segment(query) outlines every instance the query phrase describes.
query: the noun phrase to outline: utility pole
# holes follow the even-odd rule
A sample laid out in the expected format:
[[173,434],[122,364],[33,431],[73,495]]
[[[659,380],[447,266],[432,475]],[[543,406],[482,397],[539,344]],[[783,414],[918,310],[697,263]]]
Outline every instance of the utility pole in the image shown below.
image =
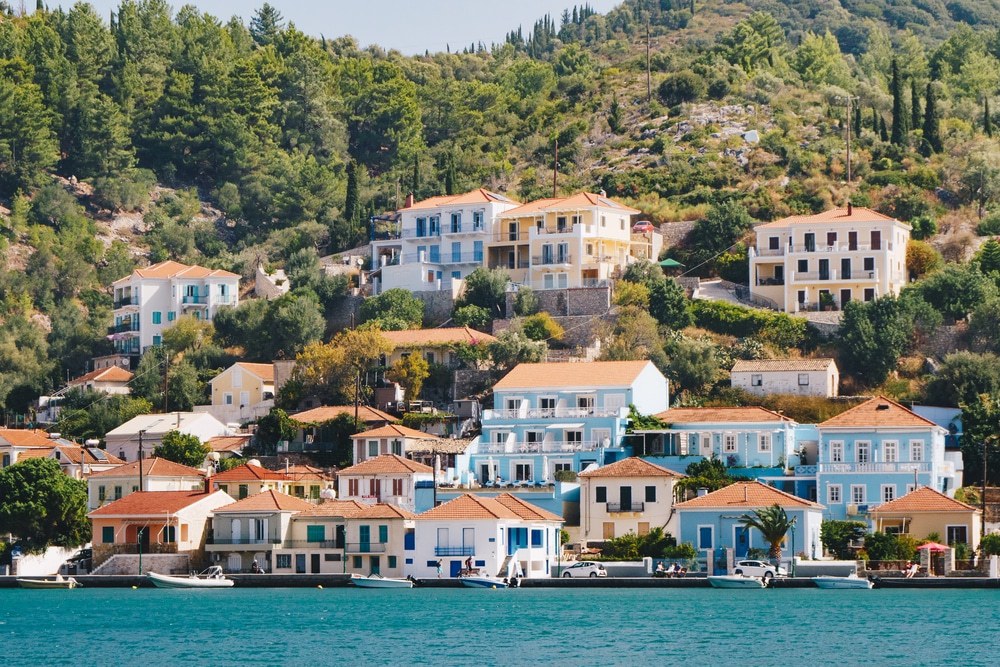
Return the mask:
[[146,431],[144,428],[138,432],[139,437],[138,452],[139,474],[139,491],[143,492],[143,437]]
[[650,24],[647,19],[646,32],[646,67],[647,73],[647,103],[651,102],[651,61],[650,52],[651,48],[650,39]]

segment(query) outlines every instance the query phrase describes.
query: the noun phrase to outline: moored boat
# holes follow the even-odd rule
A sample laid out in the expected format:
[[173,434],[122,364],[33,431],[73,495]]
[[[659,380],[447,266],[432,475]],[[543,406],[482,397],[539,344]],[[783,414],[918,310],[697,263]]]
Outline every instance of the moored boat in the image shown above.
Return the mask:
[[764,581],[760,578],[733,574],[735,575],[722,575],[708,576],[707,579],[710,585],[717,588],[741,588],[760,589],[765,587]]
[[72,589],[81,586],[73,577],[64,578],[61,574],[57,574],[56,579],[40,579],[20,578],[16,579],[19,586],[26,589]]
[[226,578],[220,566],[213,566],[199,574],[191,574],[187,576],[181,576],[165,575],[151,572],[147,575],[157,588],[191,589],[222,588],[233,587],[233,580]]
[[367,577],[355,575],[351,581],[355,586],[365,588],[380,588],[384,589],[395,588],[413,588],[413,582],[409,579],[388,578],[375,573]]
[[485,576],[464,576],[459,578],[464,586],[472,588],[493,588],[497,589],[504,588],[508,588],[508,584],[505,580],[493,577]]
[[811,578],[817,587],[824,589],[873,589],[874,583],[868,579],[858,577],[855,572],[847,576],[819,576]]

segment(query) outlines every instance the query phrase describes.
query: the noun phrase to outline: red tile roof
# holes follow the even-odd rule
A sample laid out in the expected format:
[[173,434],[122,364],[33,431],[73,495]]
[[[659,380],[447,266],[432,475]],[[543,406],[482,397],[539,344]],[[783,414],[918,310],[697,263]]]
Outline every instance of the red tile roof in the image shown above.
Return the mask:
[[[148,477],[191,477],[204,478],[204,473],[200,470],[161,458],[152,458],[143,460],[143,476]],[[133,461],[113,469],[93,473],[90,478],[105,477],[124,477],[139,476],[139,461]]]
[[750,360],[737,360],[730,372],[768,372],[797,371],[801,372],[816,371],[825,371],[836,364],[832,358],[813,358],[803,359],[772,359]]
[[791,216],[772,222],[756,226],[756,229],[767,228],[779,228],[791,225],[862,222],[883,221],[891,221],[896,219],[864,207],[854,206],[849,216],[847,208],[834,208],[815,215],[803,215]]
[[0,441],[5,441],[13,446],[22,448],[31,447],[52,448],[57,444],[49,435],[46,431],[38,429],[0,429]]
[[765,423],[777,421],[785,421],[792,422],[789,418],[762,407],[707,407],[703,408],[695,407],[687,407],[671,408],[656,415],[656,417],[669,424],[706,423],[734,423],[738,422],[757,423]]
[[339,471],[338,476],[349,475],[405,474],[416,473],[433,473],[433,469],[427,465],[393,454],[385,454],[359,463]]
[[606,478],[615,477],[619,478],[642,477],[665,477],[680,478],[685,476],[673,471],[637,457],[631,457],[591,470],[587,470],[579,473],[579,477],[592,478]]
[[494,498],[465,493],[417,516],[416,519],[433,520],[489,520],[500,519],[562,521],[562,518],[548,511],[530,504],[510,494],[501,494]]
[[198,279],[211,277],[240,278],[238,274],[216,269],[210,269],[196,265],[187,265],[174,261],[169,260],[143,268],[135,270],[133,274],[143,278],[156,279],[165,279],[175,277]]
[[593,362],[535,363],[520,363],[494,386],[494,390],[529,389],[542,389],[554,387],[575,388],[624,387],[631,385],[636,379],[652,362],[646,361],[597,361]]
[[[122,459],[112,455],[104,450],[92,447],[85,449],[81,447],[63,446],[54,448],[59,452],[60,460],[79,465],[82,455],[86,464],[94,464],[121,465],[125,463]],[[102,453],[103,459],[94,456],[94,451]]]
[[235,365],[253,374],[265,382],[274,382],[274,368],[273,364],[261,363],[257,363],[237,362]]
[[495,202],[518,204],[517,202],[499,194],[481,188],[457,195],[445,195],[432,197],[416,202],[404,210],[425,209],[439,208],[445,206],[455,206],[463,204],[488,203]]
[[414,329],[382,332],[382,336],[388,340],[396,348],[419,347],[433,347],[459,343],[463,343],[472,345],[489,343],[497,340],[494,336],[466,327],[444,327],[431,329]]
[[279,480],[287,480],[283,471],[272,471],[249,463],[247,463],[215,475],[211,478],[214,483],[224,483],[254,481]]
[[423,440],[430,439],[439,439],[438,437],[427,433],[397,424],[390,424],[352,435],[351,437],[359,439],[370,438],[414,438]]
[[738,482],[699,497],[674,505],[678,509],[743,509],[747,510],[772,506],[776,504],[787,509],[823,509],[822,505],[808,501],[757,481]]
[[581,192],[568,197],[556,198],[545,198],[532,201],[502,213],[500,217],[517,217],[545,211],[561,211],[578,210],[582,208],[602,207],[618,210],[631,215],[641,213],[638,209],[632,208],[599,194]]
[[874,398],[837,415],[819,424],[818,428],[829,428],[833,427],[844,428],[919,427],[923,428],[930,427],[940,428],[935,423],[920,416],[894,401],[884,396],[880,395]]
[[882,504],[871,510],[872,514],[905,514],[912,513],[979,512],[977,508],[954,499],[929,487],[921,487],[892,501]]
[[217,452],[239,452],[248,444],[252,436],[250,435],[240,435],[236,436],[218,436],[210,438],[206,444],[211,450]]
[[[321,424],[333,420],[343,414],[347,414],[353,417],[355,410],[355,406],[323,406],[288,415],[292,420],[300,424]],[[377,423],[392,423],[398,421],[395,417],[389,414],[367,406],[358,406],[358,412],[359,420],[368,424]]]
[[71,380],[67,383],[70,387],[90,382],[115,382],[128,383],[132,378],[134,374],[118,366],[113,366],[103,369],[95,370]]
[[231,504],[225,505],[214,510],[217,513],[242,512],[275,512],[279,511],[300,512],[310,510],[315,506],[305,500],[272,490],[266,490],[262,492],[237,501]]
[[306,517],[313,516],[317,517],[322,516],[352,518],[377,519],[404,519],[408,520],[416,518],[416,514],[391,503],[366,504],[353,500],[327,500],[318,505],[314,505],[310,510],[302,512],[300,516]]
[[194,491],[156,491],[134,492],[122,498],[91,512],[88,516],[94,517],[109,516],[144,516],[172,514],[212,495],[201,490]]

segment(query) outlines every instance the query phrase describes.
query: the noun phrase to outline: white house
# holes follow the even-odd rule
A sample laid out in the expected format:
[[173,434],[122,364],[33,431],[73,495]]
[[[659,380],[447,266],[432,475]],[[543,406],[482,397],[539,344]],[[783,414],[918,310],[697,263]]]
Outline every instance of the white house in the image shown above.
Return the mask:
[[98,391],[109,394],[129,394],[130,390],[128,385],[133,376],[131,372],[119,366],[111,366],[111,367],[95,370],[71,380],[67,384],[67,388],[78,388],[88,390]]
[[457,577],[469,559],[473,567],[490,576],[508,576],[520,573],[529,578],[549,578],[558,561],[562,518],[506,492],[493,498],[464,494],[416,516],[414,562],[406,566],[406,574],[421,578],[436,578],[439,561],[444,577]]
[[[204,472],[163,458],[149,458],[142,461],[142,491],[196,491],[204,488],[205,482]],[[93,510],[140,490],[139,462],[135,461],[99,472],[95,471],[88,478],[88,509]]]
[[732,386],[756,395],[785,394],[812,396],[837,397],[839,392],[839,372],[834,360],[830,358],[819,358],[815,359],[786,359],[740,360],[735,363],[730,373]]
[[114,307],[113,313],[114,323],[108,332],[118,353],[133,356],[141,355],[149,346],[161,344],[163,331],[173,325],[179,317],[186,315],[205,320],[212,320],[220,307],[237,307],[239,299],[239,275],[226,271],[182,264],[174,261],[166,261],[140,269],[112,284]]
[[418,483],[423,482],[431,483],[435,474],[431,467],[396,454],[382,454],[339,471],[337,477],[339,497],[344,500],[357,500],[367,504],[391,503],[410,511],[415,509],[415,490]]
[[271,489],[217,508],[213,512],[213,533],[206,545],[206,550],[227,572],[252,572],[254,562],[265,571],[271,571],[273,566],[269,560],[272,549],[286,541],[290,531],[292,516],[300,512],[312,509],[313,505],[306,501]]
[[635,456],[602,467],[588,469],[578,475],[580,486],[580,541],[584,544],[593,541],[609,540],[629,533],[644,535],[654,528],[662,528],[666,534],[678,535],[673,504],[675,482],[684,476]]
[[24,460],[28,458],[48,458],[58,461],[64,473],[75,479],[85,480],[92,474],[112,470],[122,465],[123,461],[103,450],[97,447],[84,447],[73,445],[59,445],[51,449],[32,449],[23,453],[18,460]]
[[138,459],[140,439],[145,456],[150,456],[155,448],[161,443],[163,436],[172,431],[197,436],[203,443],[214,437],[228,434],[226,425],[208,413],[183,412],[139,415],[105,434],[106,449],[125,461],[134,461]]
[[755,227],[756,245],[749,249],[750,290],[753,295],[771,300],[779,308],[791,313],[807,310],[840,310],[851,300],[870,301],[879,296],[898,293],[907,281],[906,250],[911,228],[908,224],[869,209],[848,204],[846,208],[832,209],[816,215],[793,216]]

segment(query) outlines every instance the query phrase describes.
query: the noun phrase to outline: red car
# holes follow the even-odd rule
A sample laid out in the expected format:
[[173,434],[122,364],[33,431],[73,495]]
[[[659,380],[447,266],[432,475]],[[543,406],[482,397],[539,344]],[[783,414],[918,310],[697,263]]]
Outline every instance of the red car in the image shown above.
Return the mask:
[[652,223],[648,221],[639,221],[632,226],[632,232],[641,233],[650,232],[654,231],[654,227]]

